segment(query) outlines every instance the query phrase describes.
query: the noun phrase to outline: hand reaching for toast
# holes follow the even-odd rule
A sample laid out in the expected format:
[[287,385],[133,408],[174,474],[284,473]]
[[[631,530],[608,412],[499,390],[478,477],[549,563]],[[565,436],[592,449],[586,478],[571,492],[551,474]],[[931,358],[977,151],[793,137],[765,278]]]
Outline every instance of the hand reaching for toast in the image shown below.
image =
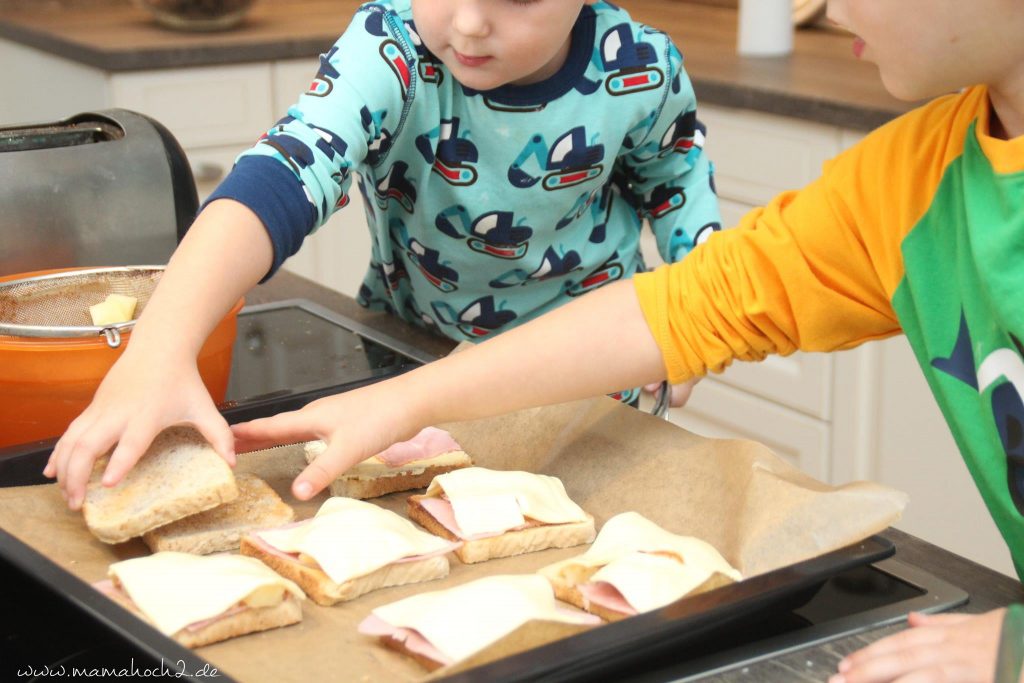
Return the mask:
[[161,363],[153,363],[143,354],[133,355],[129,346],[103,380],[86,410],[72,422],[54,449],[42,473],[49,478],[56,477],[63,496],[71,509],[80,509],[85,495],[86,486],[96,460],[114,449],[102,479],[104,486],[115,486],[141,457],[159,432],[174,424],[192,424],[230,465],[234,465],[234,440],[225,420],[219,413],[201,379],[194,360],[178,362],[168,359]]
[[298,410],[231,426],[237,451],[243,452],[280,445],[320,439],[326,442],[327,448],[297,476],[292,486],[292,492],[299,500],[308,500],[325,488],[342,473],[356,464],[396,443],[413,437],[424,425],[406,415],[403,401],[395,401],[388,382],[382,382],[365,388],[317,400]]
[[880,640],[844,658],[839,665],[839,672],[829,679],[829,683],[887,683],[893,681],[932,681],[978,683],[993,681],[1005,609],[1000,609],[979,615],[956,614],[934,615],[911,613],[908,618],[910,628]]

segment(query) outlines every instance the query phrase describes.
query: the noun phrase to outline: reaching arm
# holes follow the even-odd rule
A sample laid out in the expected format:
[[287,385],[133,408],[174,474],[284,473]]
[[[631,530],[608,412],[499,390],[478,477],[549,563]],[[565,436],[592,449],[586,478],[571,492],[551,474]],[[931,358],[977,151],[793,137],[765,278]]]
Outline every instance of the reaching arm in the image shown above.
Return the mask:
[[123,353],[102,382],[89,406],[69,427],[56,446],[43,472],[47,477],[56,477],[71,508],[79,509],[94,461],[116,445],[102,482],[114,486],[139,459],[159,430],[176,423],[192,423],[230,463],[233,459],[233,440],[226,423],[217,411],[197,372],[196,359],[206,338],[235,302],[269,270],[272,257],[271,242],[259,219],[249,209],[231,200],[215,201],[202,212],[177,249],[133,331]]
[[542,317],[474,347],[429,364],[414,371],[366,388],[317,401],[301,410],[234,426],[239,445],[245,449],[318,438],[328,441],[328,449],[296,479],[292,490],[301,500],[313,496],[346,469],[395,442],[408,438],[425,426],[452,421],[473,419],[529,407],[606,394],[623,386],[635,386],[665,377],[660,353],[646,323],[631,281],[607,286]]

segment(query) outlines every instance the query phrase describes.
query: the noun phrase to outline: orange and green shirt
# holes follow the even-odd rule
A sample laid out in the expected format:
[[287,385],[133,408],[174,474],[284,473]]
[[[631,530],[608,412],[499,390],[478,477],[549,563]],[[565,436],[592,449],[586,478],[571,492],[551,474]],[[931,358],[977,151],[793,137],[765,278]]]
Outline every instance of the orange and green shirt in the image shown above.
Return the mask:
[[989,135],[990,104],[986,88],[976,87],[935,101],[889,123],[828,164],[821,178],[800,191],[782,194],[766,207],[750,212],[737,228],[717,234],[679,263],[634,278],[640,303],[665,359],[669,379],[675,382],[723,368],[734,359],[759,360],[768,354],[845,349],[902,332],[907,336],[982,496],[1011,551],[1019,575],[1024,576],[1024,206],[1024,136],[1005,141]]

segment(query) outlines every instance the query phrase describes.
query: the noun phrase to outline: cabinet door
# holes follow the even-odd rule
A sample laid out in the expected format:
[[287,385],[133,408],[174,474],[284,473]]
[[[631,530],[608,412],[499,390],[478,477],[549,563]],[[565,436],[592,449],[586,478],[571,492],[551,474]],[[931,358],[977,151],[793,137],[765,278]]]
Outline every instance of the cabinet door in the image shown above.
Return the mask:
[[[669,417],[670,421],[688,430],[706,437],[747,439],[759,442],[808,474],[822,481],[828,481],[830,477],[830,462],[829,458],[830,428],[828,424],[719,382],[716,378],[707,378],[699,382],[686,407],[671,409]],[[641,408],[648,408],[651,400],[645,395]]]
[[119,73],[111,76],[112,105],[133,110],[151,116],[166,126],[185,149],[231,145],[250,145],[273,124],[270,64],[246,64],[246,65]]
[[823,163],[837,154],[841,148],[841,130],[834,127],[770,115],[703,105],[698,113],[708,130],[706,149],[716,168],[717,189],[722,197],[754,205],[764,205],[781,191],[799,189],[820,176]]

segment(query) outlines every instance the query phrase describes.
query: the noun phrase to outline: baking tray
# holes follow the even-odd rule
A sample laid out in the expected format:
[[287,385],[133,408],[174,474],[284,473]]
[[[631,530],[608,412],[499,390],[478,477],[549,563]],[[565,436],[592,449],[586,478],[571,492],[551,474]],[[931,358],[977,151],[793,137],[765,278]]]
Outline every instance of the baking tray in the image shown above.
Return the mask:
[[684,598],[663,608],[586,631],[582,633],[441,679],[447,683],[467,683],[479,681],[501,681],[511,683],[533,681],[566,682],[604,680],[635,671],[638,666],[685,648],[693,648],[730,633],[740,624],[747,624],[798,608],[811,600],[828,580],[844,572],[886,559],[895,553],[894,543],[876,535],[850,546],[699,595]]
[[[562,640],[441,679],[449,683],[465,683],[471,681],[588,681],[635,669],[637,665],[714,639],[742,625],[798,608],[812,598],[827,580],[843,572],[887,558],[895,551],[892,542],[875,535],[857,544],[707,593],[686,598],[658,610],[602,626]],[[195,652],[185,648],[121,608],[88,585],[24,543],[0,529],[0,559],[9,585],[35,584],[47,593],[62,623],[89,624],[92,638],[101,640],[103,651],[98,654],[101,663],[112,649],[121,655],[112,661],[125,662],[129,653],[138,670],[165,667],[170,678],[194,681],[209,680],[212,665]],[[222,671],[216,680],[235,681]]]

